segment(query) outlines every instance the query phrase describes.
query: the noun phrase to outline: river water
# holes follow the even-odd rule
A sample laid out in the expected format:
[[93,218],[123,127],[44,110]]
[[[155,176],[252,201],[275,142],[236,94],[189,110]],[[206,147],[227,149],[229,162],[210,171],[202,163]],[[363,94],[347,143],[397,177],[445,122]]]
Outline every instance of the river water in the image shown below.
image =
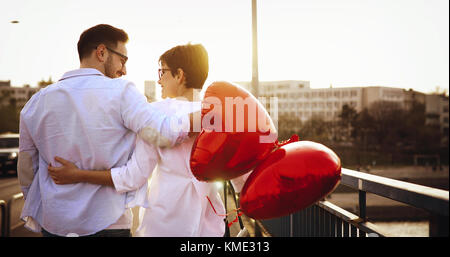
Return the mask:
[[429,221],[404,221],[386,222],[382,222],[372,222],[382,231],[389,231],[389,236],[402,237],[429,237]]

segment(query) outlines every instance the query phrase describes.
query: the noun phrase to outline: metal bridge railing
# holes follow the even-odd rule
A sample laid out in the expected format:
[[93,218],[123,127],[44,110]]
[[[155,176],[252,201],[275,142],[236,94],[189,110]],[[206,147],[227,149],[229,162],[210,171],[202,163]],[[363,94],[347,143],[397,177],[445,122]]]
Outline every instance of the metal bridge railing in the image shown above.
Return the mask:
[[23,199],[23,193],[18,193],[14,195],[6,202],[4,200],[0,200],[1,218],[2,216],[1,223],[1,230],[0,237],[8,237],[10,236],[11,226],[11,217],[12,207],[14,203],[18,200]]
[[406,182],[356,171],[347,169],[342,169],[342,184],[358,190],[359,194],[359,201],[360,217],[366,220],[366,192],[372,193],[384,197],[416,207],[427,211],[430,215],[430,229],[429,233],[430,237],[441,236],[448,236],[449,200],[449,191],[429,187]]
[[339,207],[325,200],[320,201],[305,209],[287,216],[279,218],[267,220],[255,221],[255,236],[262,236],[257,232],[263,229],[269,232],[272,236],[291,237],[355,237],[378,236],[394,236],[388,231],[382,231],[374,224],[368,221],[366,214],[366,193],[371,193],[413,206],[430,212],[430,237],[441,236],[448,236],[449,191],[424,186],[347,169],[342,169],[342,177],[341,184],[352,188],[358,190],[359,198],[359,215],[354,214]]
[[0,228],[0,237],[4,237],[6,234],[6,224],[7,220],[6,203],[4,200],[0,200],[1,221]]
[[11,226],[11,219],[12,207],[14,203],[18,200],[23,199],[23,193],[17,193],[11,197],[7,203],[7,216],[6,227],[6,231],[5,236],[8,237],[10,236]]
[[[426,210],[430,213],[430,236],[448,236],[449,226],[448,222],[449,214],[449,191],[419,185],[347,169],[342,169],[342,177],[341,184],[359,190],[359,215],[354,214],[324,200],[320,201],[305,209],[287,216],[275,219],[254,221],[254,236],[261,236],[261,230],[274,236],[295,237],[314,237],[318,236],[339,237],[390,236],[389,231],[380,231],[374,223],[369,222],[366,216],[366,193],[371,193]],[[1,218],[1,236],[9,236],[11,227],[11,210],[15,201],[23,198],[23,193],[18,193],[10,198],[7,202],[0,200]],[[237,208],[239,204],[238,195],[234,191],[231,183],[225,183],[224,195],[227,195],[227,187],[234,198],[234,202]],[[249,232],[239,216],[240,231],[237,236],[249,236]]]

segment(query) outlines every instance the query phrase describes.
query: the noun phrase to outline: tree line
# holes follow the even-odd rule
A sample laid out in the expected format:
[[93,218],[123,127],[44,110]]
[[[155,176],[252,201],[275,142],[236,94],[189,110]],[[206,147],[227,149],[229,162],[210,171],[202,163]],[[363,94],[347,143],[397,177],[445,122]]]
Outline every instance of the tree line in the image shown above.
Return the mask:
[[9,132],[12,133],[18,133],[19,131],[19,117],[21,108],[18,107],[16,103],[16,99],[12,98],[10,99],[9,100],[9,104],[4,106],[0,106],[0,115],[1,119],[0,126],[0,134]]
[[[5,133],[19,133],[20,110],[24,107],[17,104],[17,100],[11,97],[9,91],[2,91],[0,95],[0,103],[6,102],[9,104],[3,105],[0,104],[0,134]],[[54,82],[50,76],[47,81],[43,79],[37,83],[39,88],[44,88],[49,85],[53,84]],[[29,86],[28,84],[23,86]]]
[[412,163],[414,155],[428,155],[439,154],[443,162],[448,163],[448,135],[444,135],[440,128],[439,124],[428,124],[425,109],[425,105],[418,102],[413,102],[409,109],[405,109],[398,103],[386,101],[379,101],[373,103],[370,107],[358,112],[352,107],[348,105],[343,106],[338,116],[333,121],[326,121],[319,116],[314,116],[307,120],[302,122],[300,117],[280,115],[278,120],[279,140],[287,139],[293,134],[298,134],[301,140],[308,140],[321,143],[339,151],[347,152],[347,164],[359,165],[363,162],[372,162],[378,159],[389,159],[390,164]]

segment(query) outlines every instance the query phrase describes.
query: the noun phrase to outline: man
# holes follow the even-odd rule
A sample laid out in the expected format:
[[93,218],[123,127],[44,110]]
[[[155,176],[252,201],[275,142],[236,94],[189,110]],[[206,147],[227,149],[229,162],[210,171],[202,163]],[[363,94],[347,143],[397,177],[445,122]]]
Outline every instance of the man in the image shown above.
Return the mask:
[[[103,171],[79,170],[74,164],[57,157],[54,159],[64,165],[60,168],[48,167],[50,175],[57,185],[85,182],[90,183],[108,185],[105,181],[112,181],[109,185],[119,192],[125,192],[139,189],[136,195],[140,205],[146,207],[139,211],[139,225],[134,236],[174,236],[178,237],[219,236],[223,236],[225,231],[223,218],[214,212],[225,213],[224,207],[216,186],[212,183],[200,182],[195,178],[188,165],[195,138],[191,138],[176,147],[163,149],[147,144],[140,139],[137,140],[135,151],[126,165]],[[177,45],[160,56],[159,83],[162,89],[161,94],[164,100],[157,103],[165,109],[166,113],[187,113],[201,109],[201,101],[196,101],[194,92],[202,89],[209,72],[208,55],[206,49],[200,44]],[[146,183],[151,175],[150,188]]]
[[137,133],[149,143],[162,147],[175,145],[187,138],[187,133],[179,130],[170,130],[171,119],[176,117],[166,116],[153,105],[148,103],[145,98],[136,88],[133,83],[118,78],[126,73],[127,52],[126,45],[129,36],[122,30],[103,23],[85,31],[81,34],[78,44],[78,50],[80,61],[80,69],[67,72],[58,82],[38,91],[24,107],[20,116],[20,139],[18,167],[18,174],[25,201],[21,216],[26,227],[36,232],[42,231],[44,236],[65,236],[69,234],[104,236],[130,236],[132,217],[131,210],[125,205],[132,199],[133,193],[119,194],[111,187],[82,183],[67,185],[56,185],[50,177],[47,169],[48,165],[56,165],[53,157],[57,155],[76,163],[78,167],[97,170],[110,168],[126,164],[133,151]]

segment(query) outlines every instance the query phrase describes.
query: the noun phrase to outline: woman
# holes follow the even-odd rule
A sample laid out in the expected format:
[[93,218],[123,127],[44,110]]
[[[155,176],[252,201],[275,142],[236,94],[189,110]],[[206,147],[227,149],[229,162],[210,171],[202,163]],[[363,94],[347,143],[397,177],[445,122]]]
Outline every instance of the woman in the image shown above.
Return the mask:
[[[172,148],[160,149],[146,143],[138,137],[135,150],[127,165],[109,170],[99,171],[81,170],[71,163],[58,157],[54,159],[64,165],[58,168],[49,166],[49,172],[56,184],[66,184],[83,182],[114,186],[118,192],[130,192],[136,190],[133,201],[128,203],[130,207],[137,204],[146,208],[140,208],[139,227],[134,235],[141,236],[224,236],[225,227],[223,218],[215,213],[226,213],[217,188],[213,183],[199,182],[192,174],[189,163],[191,149],[195,138],[193,137]],[[201,44],[175,46],[160,57],[159,82],[162,89],[162,97],[166,99],[158,103],[164,106],[167,113],[180,114],[200,111],[202,102],[194,102],[194,92],[201,89],[207,77],[209,68],[207,51]],[[182,129],[189,128],[189,123],[185,124],[174,124],[174,129]],[[151,175],[148,188],[147,181]]]

